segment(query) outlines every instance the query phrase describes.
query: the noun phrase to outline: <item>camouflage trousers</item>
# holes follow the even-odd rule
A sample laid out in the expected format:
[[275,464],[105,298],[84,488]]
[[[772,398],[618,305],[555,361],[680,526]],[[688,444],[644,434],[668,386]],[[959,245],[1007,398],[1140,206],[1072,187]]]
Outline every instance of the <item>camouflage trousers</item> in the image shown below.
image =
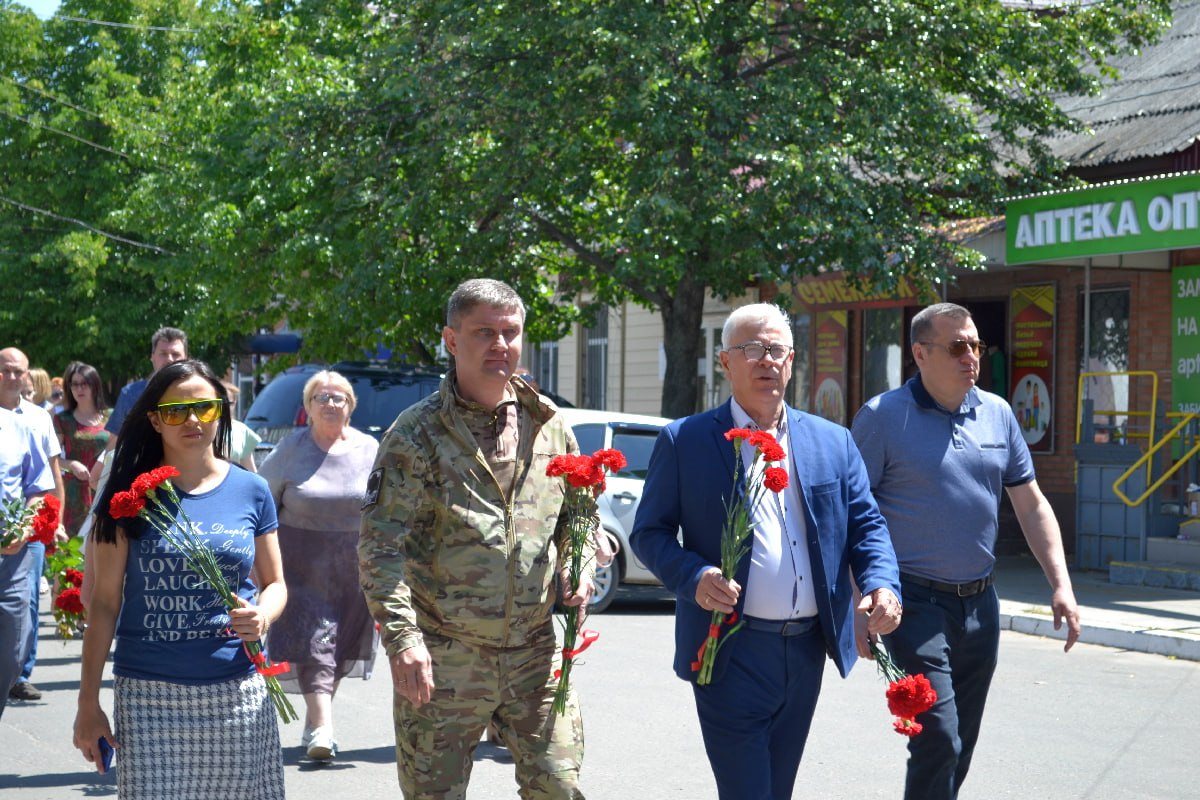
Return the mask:
[[573,689],[564,715],[551,713],[557,681],[553,676],[562,658],[549,625],[545,637],[526,647],[508,649],[480,646],[426,634],[436,688],[430,702],[418,708],[396,693],[394,711],[399,782],[406,800],[461,800],[465,798],[475,750],[490,721],[513,756],[520,797],[526,800],[584,800],[578,781],[584,746],[581,714]]

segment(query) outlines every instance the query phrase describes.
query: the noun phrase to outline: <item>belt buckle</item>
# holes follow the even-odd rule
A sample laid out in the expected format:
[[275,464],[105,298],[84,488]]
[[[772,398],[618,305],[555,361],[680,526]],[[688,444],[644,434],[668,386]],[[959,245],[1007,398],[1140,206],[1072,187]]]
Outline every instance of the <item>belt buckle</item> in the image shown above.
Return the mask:
[[780,634],[785,637],[803,634],[811,625],[811,621],[807,620],[790,620],[783,623]]

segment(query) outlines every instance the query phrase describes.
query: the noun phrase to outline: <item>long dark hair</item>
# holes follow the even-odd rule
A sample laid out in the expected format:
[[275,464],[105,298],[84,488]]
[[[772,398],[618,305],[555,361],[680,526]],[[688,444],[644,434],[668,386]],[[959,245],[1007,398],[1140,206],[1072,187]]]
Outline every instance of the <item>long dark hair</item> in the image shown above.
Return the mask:
[[[207,381],[213,388],[215,396],[224,401],[213,446],[214,455],[225,460],[230,448],[231,413],[227,392],[220,380],[203,361],[188,360],[171,364],[155,373],[123,422],[116,447],[113,453],[110,474],[96,507],[97,524],[95,530],[95,540],[111,544],[116,542],[116,522],[108,512],[112,498],[116,493],[129,490],[136,476],[162,465],[164,453],[161,435],[155,430],[149,418],[168,389],[177,382],[198,376]],[[141,525],[131,525],[124,528],[132,538],[137,538]]]
[[107,401],[104,393],[100,376],[96,368],[88,364],[80,362],[72,362],[68,367],[65,374],[64,409],[72,414],[76,409],[78,404],[73,394],[73,390],[70,384],[77,377],[81,378],[86,381],[91,389],[97,411],[104,412],[107,408]]

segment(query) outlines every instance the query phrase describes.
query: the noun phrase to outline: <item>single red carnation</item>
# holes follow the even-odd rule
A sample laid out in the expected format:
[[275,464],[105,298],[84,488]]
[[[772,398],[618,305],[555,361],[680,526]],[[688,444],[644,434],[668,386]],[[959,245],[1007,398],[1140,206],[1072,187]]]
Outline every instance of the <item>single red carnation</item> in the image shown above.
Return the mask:
[[787,487],[788,483],[788,474],[783,468],[775,467],[767,467],[764,472],[764,486],[771,491],[778,493]]
[[555,456],[551,459],[547,467],[546,472],[547,476],[552,477],[559,477],[576,471],[581,461],[588,457],[577,454],[564,454]]
[[76,587],[69,587],[61,592],[55,600],[55,606],[59,609],[71,614],[80,615],[84,613],[84,607],[81,600],[80,593],[80,589]]
[[754,448],[761,448],[766,444],[771,443],[775,443],[775,439],[769,432],[759,429],[751,432],[748,441]]
[[786,458],[786,454],[781,445],[773,440],[763,444],[759,448],[765,461],[772,462],[777,462],[782,461]]
[[601,449],[592,454],[592,460],[598,463],[605,467],[611,472],[617,472],[624,468],[627,464],[627,459],[621,451],[614,449]]
[[894,730],[898,733],[910,737],[914,737],[922,732],[923,726],[911,719],[907,718],[897,717],[893,723]]
[[63,582],[70,586],[78,587],[82,585],[83,573],[79,570],[72,568],[67,568],[64,572],[62,578]]
[[580,456],[573,470],[565,475],[572,487],[583,488],[604,484],[605,479],[605,473],[602,465],[591,458],[586,456]]
[[898,717],[913,719],[931,708],[936,701],[937,696],[927,678],[922,673],[914,676],[907,676],[890,684],[886,693],[889,711]]
[[115,519],[127,517],[138,517],[145,505],[145,498],[130,491],[114,493],[110,505],[110,515]]
[[136,477],[132,483],[130,490],[136,497],[143,498],[148,494],[155,491],[161,484],[170,479],[179,476],[179,471],[171,465],[164,465],[141,474]]
[[728,441],[741,440],[749,439],[754,433],[748,429],[742,428],[735,428],[727,431],[724,435]]

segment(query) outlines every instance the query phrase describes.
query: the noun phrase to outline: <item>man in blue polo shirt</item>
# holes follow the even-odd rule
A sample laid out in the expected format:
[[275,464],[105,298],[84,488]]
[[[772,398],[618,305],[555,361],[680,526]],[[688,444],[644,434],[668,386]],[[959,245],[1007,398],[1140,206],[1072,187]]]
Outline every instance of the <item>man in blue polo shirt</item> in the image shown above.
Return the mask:
[[[1080,635],[1078,610],[1067,569],[1060,529],[1049,503],[1037,485],[1031,457],[1012,410],[1002,397],[974,388],[985,348],[967,309],[949,302],[922,309],[911,321],[911,348],[920,373],[901,387],[873,398],[858,412],[851,430],[866,464],[872,491],[887,523],[899,564],[905,609],[900,628],[883,639],[898,664],[909,674],[925,673],[939,696],[935,707],[918,718],[925,731],[910,739],[905,800],[956,798],[969,768],[997,658],[999,639],[999,602],[992,584],[1001,490],[1007,491],[1027,541],[1051,585],[1055,629],[1067,621],[1066,651]],[[865,655],[866,632],[859,630],[859,651]]]
[[[35,580],[32,568],[33,554],[24,538],[29,532],[24,531],[12,544],[0,550],[0,715],[2,715],[11,688],[16,682],[21,673],[31,623],[30,616],[31,581]],[[55,484],[48,457],[37,437],[20,417],[8,409],[0,408],[0,502],[19,500],[29,506],[54,489]]]

